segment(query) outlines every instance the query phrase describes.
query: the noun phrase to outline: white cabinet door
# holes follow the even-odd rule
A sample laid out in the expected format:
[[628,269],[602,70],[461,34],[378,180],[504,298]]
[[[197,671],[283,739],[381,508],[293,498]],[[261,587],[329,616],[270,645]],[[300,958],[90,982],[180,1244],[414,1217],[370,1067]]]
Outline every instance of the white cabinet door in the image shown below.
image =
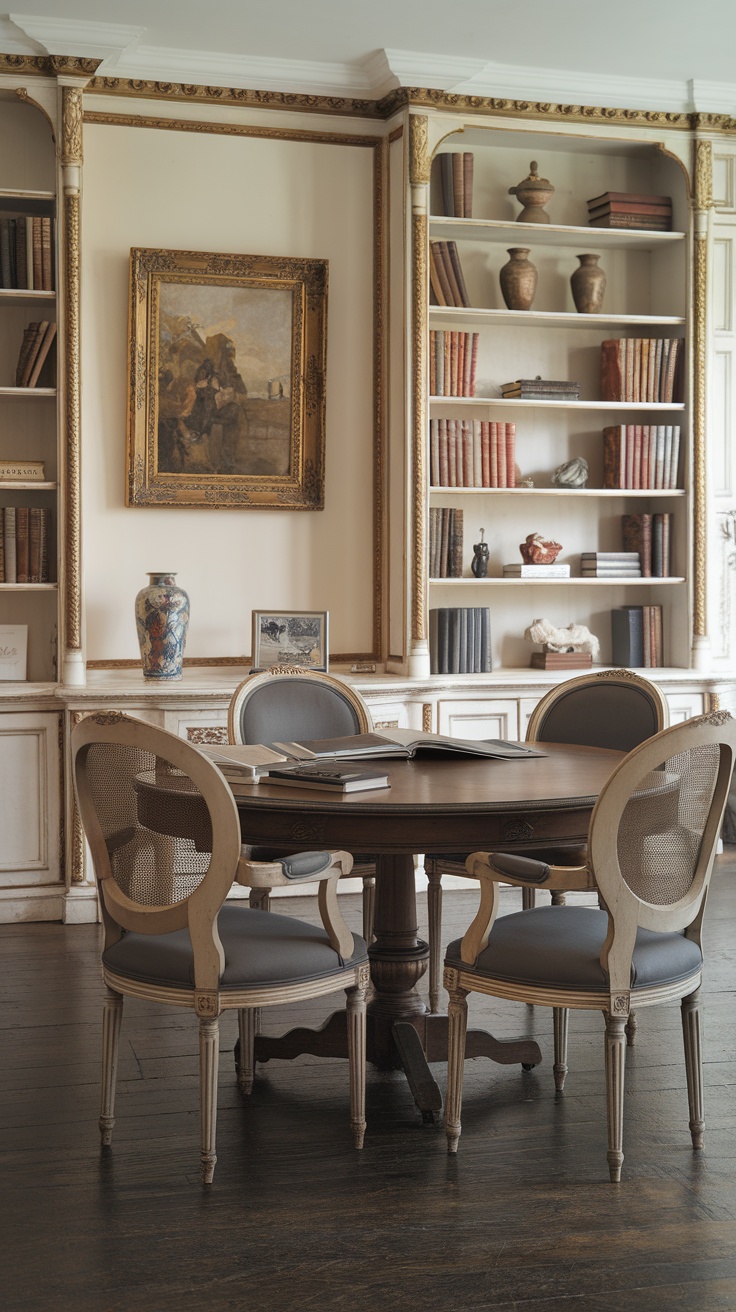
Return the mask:
[[690,718],[703,714],[704,709],[702,693],[692,692],[691,693],[673,694],[667,696],[669,710],[670,724],[674,725],[679,724]]
[[468,739],[494,739],[517,740],[519,736],[519,708],[516,699],[498,699],[477,698],[467,699],[439,700],[438,705],[438,733]]
[[61,861],[61,775],[60,714],[52,712],[4,713],[0,719],[0,829],[3,837],[0,846],[0,920],[60,918],[63,888]]

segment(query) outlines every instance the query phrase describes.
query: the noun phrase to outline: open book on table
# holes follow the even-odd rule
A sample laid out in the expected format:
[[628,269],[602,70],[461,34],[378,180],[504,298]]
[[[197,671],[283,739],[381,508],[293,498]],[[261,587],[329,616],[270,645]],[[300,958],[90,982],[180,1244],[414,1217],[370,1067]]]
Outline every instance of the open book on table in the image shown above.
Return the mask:
[[325,759],[410,758],[427,755],[475,757],[490,759],[509,760],[544,756],[543,752],[518,744],[497,740],[467,740],[409,729],[393,729],[375,733],[366,733],[346,737],[298,742],[275,742],[272,746],[292,760],[305,761]]

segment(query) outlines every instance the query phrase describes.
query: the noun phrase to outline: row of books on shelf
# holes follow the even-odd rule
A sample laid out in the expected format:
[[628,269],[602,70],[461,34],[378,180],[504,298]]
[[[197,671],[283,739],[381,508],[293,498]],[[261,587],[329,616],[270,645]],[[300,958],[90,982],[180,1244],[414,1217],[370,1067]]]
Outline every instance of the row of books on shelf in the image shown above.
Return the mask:
[[604,487],[610,489],[675,490],[678,486],[679,455],[681,428],[676,425],[616,425],[603,429],[604,449]]
[[44,365],[49,359],[49,354],[56,336],[57,326],[55,322],[43,321],[30,323],[24,330],[16,368],[16,387],[34,387],[40,385],[54,386],[53,370],[50,363],[43,380],[41,376]]
[[468,308],[471,304],[465,283],[455,241],[436,240],[429,243],[429,255],[430,287],[434,304],[441,307]]
[[682,398],[682,377],[684,370],[684,338],[621,338],[604,340],[601,344],[601,399],[605,401],[621,401],[635,403],[678,403]]
[[439,167],[442,190],[443,210],[445,217],[472,218],[474,167],[474,156],[472,152],[445,152],[439,156]]
[[432,486],[443,487],[512,488],[516,486],[515,444],[515,423],[510,423],[457,419],[430,419],[430,478]]
[[663,666],[663,614],[661,605],[621,606],[611,611],[612,644],[612,664],[624,668],[658,668]]
[[429,570],[431,578],[462,578],[463,556],[463,510],[444,507],[429,509]]
[[431,608],[429,615],[430,670],[432,674],[490,673],[492,669],[491,651],[490,610],[486,607]]
[[672,230],[672,200],[669,196],[616,192],[609,191],[587,201],[588,221],[591,226],[622,229],[637,229],[661,231]]
[[49,581],[50,510],[34,506],[0,506],[0,583],[41,583]]
[[479,334],[459,331],[430,330],[430,395],[471,398],[475,396],[476,375]]
[[53,258],[54,221],[51,217],[20,216],[15,218],[0,218],[0,286],[4,289],[19,289],[52,291],[54,287]]
[[663,578],[671,577],[671,561],[673,516],[668,512],[652,514],[648,513],[626,514],[622,516],[622,550],[639,553],[642,577]]

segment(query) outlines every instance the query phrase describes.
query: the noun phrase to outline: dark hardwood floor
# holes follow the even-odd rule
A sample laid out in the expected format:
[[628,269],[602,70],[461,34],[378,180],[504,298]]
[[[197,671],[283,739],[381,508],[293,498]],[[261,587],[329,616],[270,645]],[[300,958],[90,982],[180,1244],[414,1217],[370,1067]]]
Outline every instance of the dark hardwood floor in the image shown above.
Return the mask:
[[[704,1154],[691,1150],[678,1005],[641,1012],[637,1046],[627,1058],[624,1180],[619,1187],[608,1183],[601,1017],[572,1014],[568,1089],[556,1099],[551,1076],[551,1012],[471,998],[471,1018],[503,1036],[531,1034],[540,1042],[545,1062],[531,1074],[477,1060],[468,1064],[461,1143],[457,1158],[447,1158],[443,1127],[422,1124],[402,1075],[368,1069],[366,1149],[358,1155],[350,1144],[346,1063],[305,1057],[260,1068],[252,1098],[238,1096],[233,1070],[234,1015],[223,1020],[216,1176],[209,1191],[199,1184],[196,1023],[192,1015],[126,1000],[113,1149],[101,1155],[97,1128],[101,1001],[96,928],[43,924],[0,927],[3,996],[0,1078],[0,1305],[9,1312],[139,1312],[293,1312],[400,1308],[412,1312],[562,1312],[666,1312],[736,1309],[736,965],[736,857],[730,848],[714,876],[706,930],[705,1034],[706,1134]],[[445,895],[445,938],[464,931],[478,900],[472,891]],[[329,1002],[264,1014],[269,1030],[317,1021],[331,1010]],[[288,911],[313,918],[312,901],[290,900]],[[347,918],[360,927],[359,899],[349,898]],[[517,910],[518,894],[508,893],[508,908]],[[444,1087],[446,1069],[434,1067]]]

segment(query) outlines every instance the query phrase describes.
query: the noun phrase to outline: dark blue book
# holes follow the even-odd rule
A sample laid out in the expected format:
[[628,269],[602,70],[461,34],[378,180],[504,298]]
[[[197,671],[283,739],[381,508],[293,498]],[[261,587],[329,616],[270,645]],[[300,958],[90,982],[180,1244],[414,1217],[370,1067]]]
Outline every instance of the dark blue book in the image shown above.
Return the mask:
[[642,606],[625,606],[611,610],[612,640],[612,665],[626,668],[644,668],[644,650],[643,611]]

